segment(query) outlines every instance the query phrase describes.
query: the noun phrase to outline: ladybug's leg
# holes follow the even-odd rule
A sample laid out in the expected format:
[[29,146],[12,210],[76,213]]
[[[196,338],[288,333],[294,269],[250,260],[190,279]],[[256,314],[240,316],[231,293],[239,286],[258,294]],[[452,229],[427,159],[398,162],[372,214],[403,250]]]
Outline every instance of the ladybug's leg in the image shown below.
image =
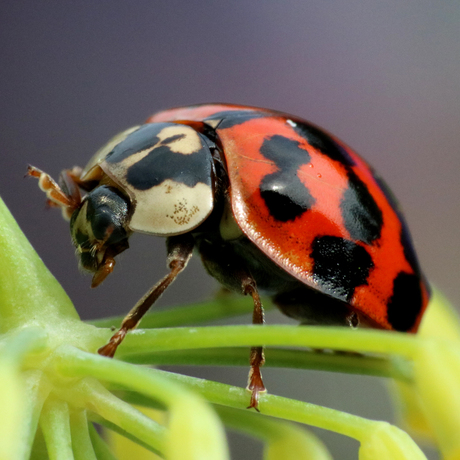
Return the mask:
[[131,310],[122,322],[120,329],[111,338],[107,344],[99,349],[98,353],[104,356],[113,357],[117,348],[121,343],[129,330],[134,329],[139,323],[144,315],[175,279],[180,272],[185,268],[192,255],[194,244],[194,238],[189,234],[167,238],[167,250],[168,254],[167,259],[168,267],[171,272],[161,280],[146,293]]
[[80,188],[86,191],[90,191],[94,187],[94,183],[101,180],[103,176],[103,170],[99,167],[94,168],[86,180],[81,179],[82,168],[76,166],[71,169],[63,170],[60,175],[58,183],[52,179],[50,175],[35,167],[29,165],[26,175],[38,178],[40,189],[46,193],[48,205],[54,207],[60,207],[62,211],[63,215],[66,220],[70,219],[74,211],[80,207],[82,201]]
[[69,219],[74,210],[78,208],[81,202],[81,196],[78,187],[70,173],[70,171],[64,171],[61,175],[61,183],[64,185],[61,187],[52,179],[50,175],[35,167],[29,165],[28,170],[26,175],[38,178],[40,189],[46,193],[47,199],[49,205],[62,208],[64,216]]
[[[221,283],[225,287],[234,292],[241,292],[246,295],[248,294],[252,296],[254,305],[253,316],[253,324],[264,324],[264,314],[257,288],[255,278],[247,267],[246,260],[234,249],[240,247],[238,242],[237,244],[223,242],[219,245],[209,241],[204,238],[198,240],[198,249],[205,267],[207,271]],[[258,410],[259,393],[266,391],[262,378],[260,369],[264,363],[264,352],[262,346],[257,346],[251,348],[250,357],[250,364],[251,368],[249,373],[247,389],[251,392],[251,398],[249,407]],[[250,255],[249,251],[246,252]]]
[[[251,347],[250,358],[250,363],[251,367],[248,378],[248,384],[247,388],[251,393],[251,398],[249,408],[253,408],[258,411],[259,394],[266,391],[261,374],[260,368],[265,362],[263,346]],[[256,284],[252,277],[247,276],[242,279],[242,287],[244,295],[249,294],[252,296],[254,304],[253,317],[253,324],[264,324],[264,311],[256,286]]]

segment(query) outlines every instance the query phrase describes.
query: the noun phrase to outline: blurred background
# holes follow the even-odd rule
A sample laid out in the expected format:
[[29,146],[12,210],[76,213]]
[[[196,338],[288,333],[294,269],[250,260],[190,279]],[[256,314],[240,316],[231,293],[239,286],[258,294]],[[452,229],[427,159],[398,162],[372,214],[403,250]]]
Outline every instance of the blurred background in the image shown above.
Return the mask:
[[[0,140],[0,193],[39,254],[70,295],[83,319],[126,313],[148,288],[165,274],[164,240],[136,234],[131,240],[131,249],[122,256],[113,275],[98,290],[90,290],[90,277],[79,274],[67,226],[57,211],[44,209],[44,196],[33,179],[22,180],[28,162],[57,177],[61,169],[84,164],[97,149],[118,131],[139,123],[155,111],[174,106],[206,102],[229,102],[277,109],[309,119],[342,139],[375,166],[392,188],[405,210],[422,266],[429,279],[458,306],[460,302],[460,149],[460,4],[457,0],[404,2],[332,1],[285,0],[281,1],[236,0],[231,2],[171,0],[48,2],[43,1],[3,0],[0,6],[1,65],[0,80],[1,133]],[[394,420],[382,380],[374,378],[272,369],[264,372],[269,391],[376,419]],[[161,300],[160,307],[208,298],[218,289],[215,282],[205,274],[197,258]],[[316,429],[336,459],[356,459],[357,442]],[[244,386],[248,369],[218,370],[180,368],[181,372]],[[259,443],[231,434],[233,458],[259,458],[261,449]],[[279,313],[271,313],[267,319],[271,325],[285,320]]]

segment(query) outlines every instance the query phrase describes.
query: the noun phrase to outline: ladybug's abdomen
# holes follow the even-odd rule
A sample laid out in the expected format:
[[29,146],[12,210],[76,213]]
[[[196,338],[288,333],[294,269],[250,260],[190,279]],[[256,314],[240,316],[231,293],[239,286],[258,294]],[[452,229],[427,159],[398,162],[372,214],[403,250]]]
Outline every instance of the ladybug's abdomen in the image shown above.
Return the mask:
[[[218,238],[210,239],[203,235],[196,237],[197,247],[207,272],[228,289],[238,293],[242,293],[241,276],[249,274],[256,283],[258,289],[262,294],[270,295],[277,306],[284,314],[297,320],[304,324],[323,324],[349,326],[351,321],[353,308],[347,303],[334,298],[309,287],[282,269],[270,259],[245,237],[229,241]],[[363,325],[380,326],[362,314],[357,316],[359,323]]]
[[230,241],[226,241],[219,237],[217,232],[213,235],[203,235],[195,236],[196,243],[204,265],[209,274],[215,278],[225,287],[236,292],[241,292],[241,278],[235,275],[242,272],[249,274],[256,282],[258,288],[263,294],[273,295],[294,289],[303,284],[277,265],[250,241],[244,236]]

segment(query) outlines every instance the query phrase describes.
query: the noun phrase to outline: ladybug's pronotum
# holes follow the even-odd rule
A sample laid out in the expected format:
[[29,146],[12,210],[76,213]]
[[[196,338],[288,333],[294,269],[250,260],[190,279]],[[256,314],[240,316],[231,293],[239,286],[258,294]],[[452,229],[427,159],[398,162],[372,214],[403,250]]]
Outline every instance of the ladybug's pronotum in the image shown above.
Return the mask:
[[[45,173],[31,166],[28,174],[37,177],[51,204],[59,206],[70,220],[71,235],[83,269],[93,273],[93,286],[98,286],[113,269],[116,255],[128,248],[128,240],[133,231],[166,237],[169,273],[144,296],[125,318],[120,329],[98,353],[112,357],[128,331],[136,327],[144,314],[186,266],[195,248],[199,254],[207,271],[228,289],[252,296],[254,305],[253,323],[262,325],[264,318],[258,291],[266,292],[286,315],[299,319],[302,323],[360,325],[407,332],[416,332],[429,299],[429,288],[420,270],[405,221],[391,192],[368,164],[347,146],[315,126],[297,117],[270,110],[234,105],[208,104],[168,110],[154,114],[145,124],[123,131],[95,154],[86,167],[62,171],[59,186]],[[265,390],[260,371],[264,359],[262,347],[252,347],[250,357],[249,389],[252,393],[250,406],[257,409],[259,393]],[[82,199],[80,189],[86,193]]]

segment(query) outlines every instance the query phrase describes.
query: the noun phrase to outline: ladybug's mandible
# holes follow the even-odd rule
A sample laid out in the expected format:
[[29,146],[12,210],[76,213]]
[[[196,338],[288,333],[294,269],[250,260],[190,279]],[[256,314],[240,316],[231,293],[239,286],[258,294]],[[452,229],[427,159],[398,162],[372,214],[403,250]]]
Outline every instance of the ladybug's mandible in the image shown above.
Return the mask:
[[[123,131],[96,153],[86,167],[62,171],[59,185],[37,168],[29,167],[29,174],[37,177],[51,204],[62,208],[70,223],[72,239],[79,255],[81,268],[93,273],[93,286],[100,284],[113,269],[116,255],[128,248],[128,239],[134,231],[166,237],[169,273],[142,298],[125,318],[120,329],[98,353],[112,357],[128,331],[136,327],[144,314],[184,268],[196,247],[208,272],[227,288],[252,296],[254,303],[253,323],[260,324],[264,322],[259,290],[271,295],[275,304],[286,314],[304,323],[358,325],[408,332],[416,332],[429,299],[429,289],[421,272],[406,224],[392,193],[370,166],[346,145],[317,127],[297,117],[266,109],[224,104],[207,104],[167,110],[153,115],[145,124]],[[249,388],[252,394],[250,407],[257,408],[259,393],[264,390],[260,369],[264,361],[262,347],[251,349]],[[86,192],[82,199],[80,189]]]

